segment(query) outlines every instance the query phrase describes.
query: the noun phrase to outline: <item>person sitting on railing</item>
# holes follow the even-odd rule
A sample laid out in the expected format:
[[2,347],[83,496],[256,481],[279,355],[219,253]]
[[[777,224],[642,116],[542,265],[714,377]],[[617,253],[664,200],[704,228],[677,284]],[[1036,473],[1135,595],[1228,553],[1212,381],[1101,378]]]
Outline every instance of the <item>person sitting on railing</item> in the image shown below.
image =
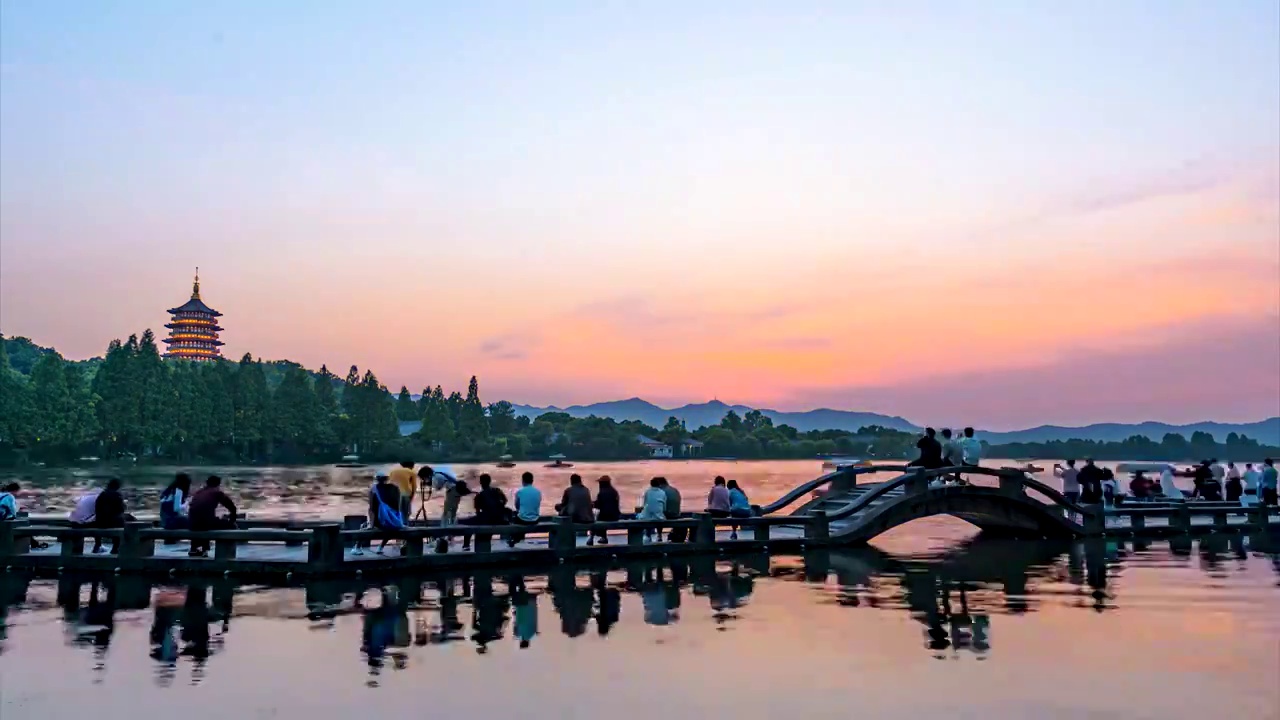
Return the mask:
[[[122,481],[113,477],[102,492],[98,494],[95,504],[95,513],[94,526],[101,529],[123,528],[125,520],[133,517],[125,514],[125,502],[120,490]],[[103,552],[101,537],[96,537],[92,553],[97,554]],[[113,554],[118,552],[118,540],[113,539],[112,550]]]
[[[400,512],[401,505],[400,489],[394,484],[389,482],[389,477],[384,474],[378,474],[375,479],[375,483],[369,493],[369,511],[370,527],[378,530],[389,531],[401,530],[405,527],[404,519]],[[391,538],[384,535],[376,554],[382,555]]]
[[1153,483],[1143,472],[1137,471],[1130,483],[1130,493],[1135,500],[1140,501],[1146,501],[1150,499],[1153,491]]
[[931,427],[927,427],[923,436],[916,442],[916,447],[919,451],[919,457],[907,464],[910,466],[928,469],[937,469],[943,467],[943,452],[941,443],[936,439],[936,430]]
[[190,524],[185,503],[190,494],[191,478],[185,473],[178,473],[170,484],[162,493],[160,499],[160,520],[163,528],[173,530],[190,528]]
[[[532,526],[537,524],[540,520],[542,496],[540,490],[534,486],[534,477],[532,473],[526,471],[521,476],[522,487],[515,493],[515,505],[516,513],[512,520],[513,524],[524,526]],[[508,547],[513,547],[524,539],[524,533],[519,533],[508,537]]]
[[[473,526],[490,526],[505,525],[510,523],[510,510],[507,506],[507,498],[501,489],[492,486],[492,477],[486,473],[481,473],[478,480],[481,489],[473,495],[473,506],[475,513],[472,517],[460,519],[457,524]],[[469,550],[471,546],[471,535],[463,535],[463,551]]]
[[961,463],[965,466],[976,467],[980,465],[982,454],[982,446],[981,441],[976,438],[974,428],[970,427],[965,427],[963,431],[963,437],[958,441],[961,449]]
[[585,486],[580,475],[573,473],[570,477],[570,483],[563,493],[561,503],[556,506],[560,516],[570,518],[574,523],[585,524],[591,524],[594,520],[591,493]]
[[[611,478],[606,475],[599,478],[597,495],[593,504],[597,512],[595,520],[599,522],[615,522],[621,519],[620,504],[620,497],[617,491],[612,485]],[[592,544],[593,540],[598,538],[600,544],[608,544],[607,531],[598,530],[594,532],[594,537],[588,539],[588,544]]]
[[[205,487],[194,494],[189,504],[189,520],[192,531],[200,532],[220,530],[235,529],[237,510],[236,506],[221,488],[222,481],[219,476],[212,475],[207,479]],[[206,540],[194,540],[189,554],[193,557],[207,556],[210,541]],[[217,511],[219,507],[225,508],[229,512],[229,517],[219,517]]]
[[92,527],[96,516],[96,502],[103,489],[93,488],[79,498],[75,505],[68,515],[69,522],[72,527],[81,528]]
[[710,516],[717,518],[724,518],[729,516],[731,507],[730,498],[726,484],[725,478],[718,476],[714,479],[713,486],[708,495],[707,512]]
[[1176,486],[1172,469],[1166,465],[1161,472],[1160,487],[1161,494],[1166,501],[1181,501],[1185,498],[1182,490]]
[[[681,515],[681,508],[682,498],[678,490],[664,477],[659,477],[662,488],[666,495],[666,500],[664,512],[666,519],[678,520]],[[682,543],[686,541],[688,534],[687,528],[678,528],[674,527],[669,530],[668,541],[676,543]]]
[[[736,480],[730,480],[728,483],[728,491],[730,502],[730,516],[736,518],[748,518],[754,516],[754,511],[746,494],[740,487]],[[731,534],[730,539],[737,539],[738,524],[731,526]]]
[[[643,495],[641,508],[635,519],[639,520],[653,521],[665,519],[666,493],[662,488],[660,478],[655,477],[650,480],[650,486]],[[650,540],[654,531],[646,528],[644,535],[646,541]],[[657,532],[657,538],[661,539],[661,527]]]
[[19,507],[17,499],[17,495],[20,491],[20,485],[16,482],[11,482],[0,488],[0,521],[14,520],[18,517]]

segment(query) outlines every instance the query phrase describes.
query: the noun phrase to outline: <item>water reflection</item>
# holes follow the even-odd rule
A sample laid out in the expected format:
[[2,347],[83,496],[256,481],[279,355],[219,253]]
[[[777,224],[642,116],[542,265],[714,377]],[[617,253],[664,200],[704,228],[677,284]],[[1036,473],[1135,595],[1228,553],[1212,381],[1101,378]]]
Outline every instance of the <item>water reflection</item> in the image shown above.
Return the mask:
[[[271,618],[330,633],[349,617],[361,624],[358,652],[370,687],[379,687],[386,673],[407,670],[419,652],[433,652],[430,646],[464,644],[483,656],[506,644],[519,651],[537,650],[540,635],[552,631],[572,640],[589,636],[605,638],[623,622],[651,627],[653,643],[669,642],[685,617],[709,618],[717,631],[729,631],[751,614],[751,599],[762,583],[795,583],[807,588],[814,601],[858,612],[903,612],[921,626],[920,649],[937,659],[985,659],[993,652],[996,618],[1036,613],[1045,602],[1094,614],[1117,610],[1122,599],[1114,580],[1150,565],[1185,563],[1212,579],[1229,577],[1251,560],[1247,538],[1222,535],[1187,545],[1185,540],[1063,544],[975,541],[934,557],[898,558],[871,548],[794,557],[689,558],[583,570],[565,568],[539,574],[477,572],[463,576],[430,576],[388,579],[373,583],[322,581],[299,587],[242,586],[226,582],[151,585],[148,580],[128,577],[33,579],[11,573],[0,574],[0,653],[5,653],[9,624],[38,611],[59,608],[65,643],[90,655],[93,683],[102,683],[121,616],[136,625],[149,613],[148,647],[157,687],[204,682],[227,646],[235,642],[230,629],[243,618]],[[1267,555],[1266,561],[1280,577],[1280,559]],[[546,624],[545,612],[554,612],[557,622]]]

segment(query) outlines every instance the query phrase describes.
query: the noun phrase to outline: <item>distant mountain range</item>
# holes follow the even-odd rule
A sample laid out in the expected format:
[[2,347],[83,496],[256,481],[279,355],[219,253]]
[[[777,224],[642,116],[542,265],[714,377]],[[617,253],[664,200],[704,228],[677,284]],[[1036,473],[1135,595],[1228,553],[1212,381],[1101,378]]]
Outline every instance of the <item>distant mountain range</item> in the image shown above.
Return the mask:
[[[1079,427],[1068,427],[1048,425],[1008,432],[978,431],[979,437],[993,444],[1077,439],[1101,441],[1120,441],[1134,435],[1143,435],[1158,442],[1167,433],[1178,433],[1188,438],[1196,431],[1207,432],[1220,442],[1231,432],[1244,434],[1264,444],[1280,446],[1280,416],[1258,422],[1238,424],[1207,422],[1179,425],[1151,422],[1134,424],[1102,423]],[[566,408],[513,405],[517,414],[532,417],[548,412],[564,412],[574,417],[598,416],[618,420],[636,420],[660,429],[672,415],[684,421],[690,429],[718,424],[730,409],[741,416],[754,408],[741,405],[730,405],[717,401],[664,408],[639,398],[572,406]],[[760,408],[761,412],[777,425],[787,424],[801,431],[833,429],[852,431],[871,425],[906,431],[919,431],[921,427],[901,417],[875,413],[838,410],[824,408],[801,412],[784,412]]]

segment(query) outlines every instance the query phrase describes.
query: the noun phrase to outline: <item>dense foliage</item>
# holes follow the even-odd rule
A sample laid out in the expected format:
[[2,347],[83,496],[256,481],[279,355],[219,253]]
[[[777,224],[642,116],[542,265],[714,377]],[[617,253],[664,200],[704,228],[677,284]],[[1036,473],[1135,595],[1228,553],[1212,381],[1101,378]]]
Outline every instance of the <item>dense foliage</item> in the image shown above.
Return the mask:
[[[0,339],[0,462],[68,462],[84,456],[149,458],[185,462],[328,462],[355,452],[364,460],[481,461],[508,455],[517,460],[562,454],[571,459],[619,460],[650,457],[641,436],[672,446],[677,457],[794,458],[840,455],[885,459],[914,458],[917,435],[871,425],[854,433],[838,430],[799,432],[754,410],[740,416],[731,409],[717,425],[689,430],[674,416],[660,429],[638,422],[551,412],[533,419],[516,415],[511,402],[482,403],[477,379],[472,377],[466,391],[446,394],[441,386],[424,388],[416,399],[406,387],[393,396],[372,371],[351,367],[344,378],[336,377],[324,366],[316,373],[288,361],[263,362],[247,354],[238,362],[195,363],[162,358],[150,331],[111,343],[104,358],[81,362],[67,362],[56,351],[36,346],[24,338]],[[1078,441],[1002,445],[988,448],[987,456],[1013,458],[1081,458],[1179,461],[1215,457],[1224,460],[1256,460],[1280,452],[1234,432],[1221,443],[1199,431],[1189,439],[1171,433],[1158,442],[1140,436],[1118,443]],[[12,363],[5,348],[17,349],[22,358],[21,370]],[[410,435],[401,435],[401,423],[421,423]]]

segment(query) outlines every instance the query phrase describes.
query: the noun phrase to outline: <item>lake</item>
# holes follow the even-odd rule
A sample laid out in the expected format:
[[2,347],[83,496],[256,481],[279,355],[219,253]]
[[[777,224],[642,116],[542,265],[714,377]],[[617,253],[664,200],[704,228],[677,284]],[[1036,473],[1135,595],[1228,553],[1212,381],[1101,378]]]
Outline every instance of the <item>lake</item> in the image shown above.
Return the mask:
[[[897,528],[863,549],[793,557],[710,558],[549,573],[414,577],[380,585],[320,583],[299,587],[151,584],[132,578],[36,578],[0,572],[0,716],[3,720],[165,717],[342,719],[377,716],[581,718],[922,718],[1280,718],[1280,557],[1252,550],[1248,537],[1216,536],[1196,540],[1055,544],[981,539],[959,519],[929,518]],[[370,469],[304,468],[219,468],[247,509],[256,514],[314,517],[361,511]],[[590,479],[609,473],[629,502],[651,475],[662,474],[696,498],[715,473],[738,478],[756,502],[765,502],[822,473],[819,462],[656,462],[582,464],[573,470]],[[52,471],[32,480],[23,502],[35,512],[66,510],[89,475]],[[135,503],[151,503],[173,469],[148,467],[125,476]],[[531,465],[549,499],[571,472],[544,469]],[[510,490],[524,468],[487,471]]]

